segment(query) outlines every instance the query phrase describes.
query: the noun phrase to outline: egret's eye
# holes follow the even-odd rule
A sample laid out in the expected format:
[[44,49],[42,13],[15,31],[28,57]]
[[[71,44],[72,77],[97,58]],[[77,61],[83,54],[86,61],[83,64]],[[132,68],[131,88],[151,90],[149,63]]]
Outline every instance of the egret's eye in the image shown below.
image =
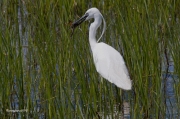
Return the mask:
[[85,13],[85,16],[89,16],[89,13]]

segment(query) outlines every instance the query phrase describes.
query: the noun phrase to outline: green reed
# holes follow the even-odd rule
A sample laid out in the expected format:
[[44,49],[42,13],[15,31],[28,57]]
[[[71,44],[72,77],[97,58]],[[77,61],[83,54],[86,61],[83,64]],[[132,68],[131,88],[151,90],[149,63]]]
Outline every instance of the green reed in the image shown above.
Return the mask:
[[[0,51],[0,67],[1,65],[0,73],[1,77],[0,90],[0,118],[56,118],[100,118],[110,116],[113,118],[120,118],[127,113],[124,108],[126,103],[129,107],[127,108],[129,117],[134,119],[145,118],[171,118],[180,116],[180,111],[169,110],[172,114],[167,115],[166,96],[167,91],[166,86],[167,79],[166,74],[173,74],[175,104],[180,103],[180,89],[179,80],[180,72],[179,62],[180,58],[179,37],[179,32],[180,28],[179,21],[179,8],[180,2],[176,1],[170,1],[142,0],[135,1],[131,0],[127,1],[120,0],[110,1],[64,1],[60,0],[30,1],[11,0],[7,1],[4,0],[0,2],[1,7],[0,20]],[[83,24],[75,30],[72,36],[71,23],[81,17],[89,7],[97,7],[102,13],[107,23],[107,28],[102,41],[112,46],[122,54],[129,70],[130,76],[133,81],[133,87],[132,91],[123,91],[107,81],[101,79],[95,69],[88,41],[88,22]],[[170,57],[172,57],[174,64],[174,73],[167,70],[170,65]],[[28,109],[28,112],[13,113],[6,110],[17,110]],[[172,105],[173,109],[180,109],[179,105],[176,106]],[[98,31],[98,37],[101,33],[102,27]]]

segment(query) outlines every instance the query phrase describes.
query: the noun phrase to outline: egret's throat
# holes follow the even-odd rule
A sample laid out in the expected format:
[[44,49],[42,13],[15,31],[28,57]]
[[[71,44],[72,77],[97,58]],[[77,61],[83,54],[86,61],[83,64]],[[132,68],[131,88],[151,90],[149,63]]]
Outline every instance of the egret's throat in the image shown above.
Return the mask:
[[96,33],[98,28],[101,24],[102,22],[102,18],[100,14],[96,14],[95,18],[94,16],[94,21],[95,22],[91,23],[89,31],[89,40],[91,47],[92,50],[93,48],[97,42],[96,37]]

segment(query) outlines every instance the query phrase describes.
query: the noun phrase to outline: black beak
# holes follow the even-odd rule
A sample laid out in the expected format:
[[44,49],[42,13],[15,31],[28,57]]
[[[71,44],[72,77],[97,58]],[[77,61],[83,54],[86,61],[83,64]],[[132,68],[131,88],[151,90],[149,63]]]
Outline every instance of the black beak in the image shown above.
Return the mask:
[[88,16],[87,12],[85,15],[84,15],[78,20],[73,23],[71,27],[72,28],[74,29],[75,28],[79,25],[84,21],[85,21],[85,20]]

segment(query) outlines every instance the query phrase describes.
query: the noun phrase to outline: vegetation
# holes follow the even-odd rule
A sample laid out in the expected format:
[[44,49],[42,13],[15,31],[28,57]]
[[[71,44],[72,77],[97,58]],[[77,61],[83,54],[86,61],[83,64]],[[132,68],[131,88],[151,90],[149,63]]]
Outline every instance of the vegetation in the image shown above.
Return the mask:
[[[69,119],[78,118],[104,118],[109,117],[116,118],[131,118],[135,119],[146,118],[178,118],[180,115],[180,56],[180,13],[180,1],[172,0],[107,0],[103,1],[91,0],[73,0],[69,1],[65,0],[2,0],[0,3],[0,82],[0,118],[65,118]],[[132,91],[123,91],[107,81],[101,79],[95,69],[88,41],[88,21],[75,30],[73,36],[71,37],[72,32],[71,27],[72,22],[78,19],[89,7],[97,7],[103,15],[107,23],[107,28],[104,37],[100,40],[112,46],[120,52],[123,56],[130,73],[131,78],[133,81],[133,87]],[[98,37],[102,30],[102,26],[98,33]]]

